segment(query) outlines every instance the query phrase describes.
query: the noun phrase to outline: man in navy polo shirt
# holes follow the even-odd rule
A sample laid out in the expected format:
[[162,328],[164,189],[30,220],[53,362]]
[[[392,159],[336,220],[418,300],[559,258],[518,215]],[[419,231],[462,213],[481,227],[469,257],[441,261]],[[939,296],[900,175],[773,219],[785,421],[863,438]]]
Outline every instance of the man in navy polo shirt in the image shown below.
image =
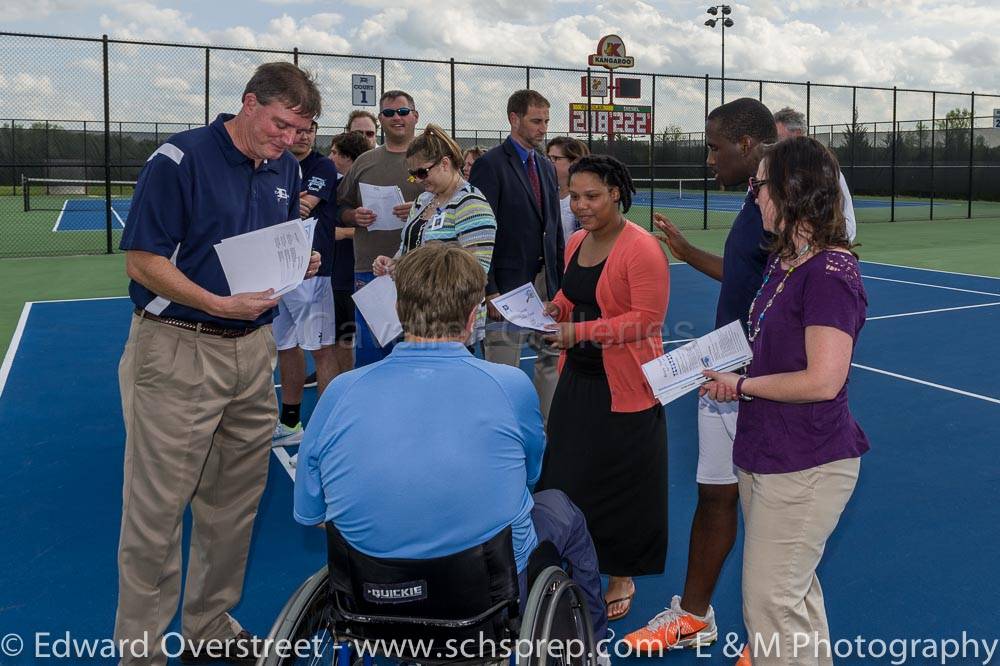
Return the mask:
[[300,215],[303,219],[316,217],[313,247],[323,257],[316,277],[303,281],[301,285],[281,298],[278,315],[272,325],[278,351],[281,385],[282,404],[278,422],[273,433],[273,446],[297,445],[301,440],[303,430],[300,418],[301,401],[306,380],[304,350],[310,350],[315,366],[318,391],[320,395],[334,375],[337,367],[335,353],[336,331],[334,298],[330,278],[333,272],[334,250],[334,220],[337,210],[335,192],[338,176],[335,163],[313,149],[318,125],[314,120],[309,131],[299,133],[290,150],[299,162],[302,173],[302,191],[300,195]]
[[[186,664],[204,660],[206,640],[225,645],[227,661],[254,663],[246,653],[251,637],[229,613],[240,599],[254,519],[267,476],[270,444],[277,409],[272,380],[276,354],[270,328],[277,301],[267,292],[231,294],[213,245],[226,238],[280,223],[299,215],[300,171],[295,158],[285,152],[321,111],[320,94],[311,78],[289,62],[260,65],[246,86],[239,115],[221,114],[211,125],[175,135],[153,153],[140,175],[122,240],[135,314],[118,371],[126,433],[122,521],[118,554],[119,591],[115,640],[146,641],[149,655],[138,660],[126,652],[121,663],[166,664],[160,639],[176,612],[180,595],[182,518],[189,503],[193,518],[181,627],[187,646],[180,659]],[[320,257],[314,252],[306,277],[316,274]]]
[[[647,626],[626,636],[623,640],[635,649],[655,651],[705,645],[717,638],[714,610],[710,603],[722,566],[736,539],[738,488],[732,455],[739,402],[719,403],[703,396],[698,405],[699,458],[697,467],[698,499],[690,535],[688,565],[683,595],[673,597],[669,607],[650,621]],[[666,217],[655,213],[654,220],[673,256],[721,283],[716,314],[716,328],[738,319],[745,327],[751,302],[762,282],[769,237],[763,226],[760,209],[749,191],[725,241],[723,257],[692,246]],[[707,162],[721,185],[746,188],[750,177],[756,174],[761,155],[761,145],[777,141],[777,129],[771,112],[756,99],[741,98],[716,108],[709,114],[706,125]]]

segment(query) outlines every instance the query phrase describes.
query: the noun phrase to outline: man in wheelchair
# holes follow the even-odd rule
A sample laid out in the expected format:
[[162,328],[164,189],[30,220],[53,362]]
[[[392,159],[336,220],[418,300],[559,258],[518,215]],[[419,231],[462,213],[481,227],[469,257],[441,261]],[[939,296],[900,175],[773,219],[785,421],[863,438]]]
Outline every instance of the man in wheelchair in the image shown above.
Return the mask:
[[[294,518],[305,526],[326,523],[333,539],[342,539],[348,549],[381,561],[422,560],[450,556],[497,540],[509,527],[522,611],[527,597],[529,559],[540,543],[559,560],[581,592],[597,641],[605,638],[607,623],[596,554],[581,511],[560,491],[529,492],[539,476],[545,441],[537,395],[529,378],[519,369],[476,359],[466,347],[484,297],[486,276],[477,260],[464,249],[450,245],[430,244],[405,254],[395,267],[398,312],[405,338],[385,360],[338,376],[327,388],[315,409],[298,455],[294,495]],[[419,585],[373,590],[368,601],[419,594]],[[331,563],[330,579],[337,578]]]

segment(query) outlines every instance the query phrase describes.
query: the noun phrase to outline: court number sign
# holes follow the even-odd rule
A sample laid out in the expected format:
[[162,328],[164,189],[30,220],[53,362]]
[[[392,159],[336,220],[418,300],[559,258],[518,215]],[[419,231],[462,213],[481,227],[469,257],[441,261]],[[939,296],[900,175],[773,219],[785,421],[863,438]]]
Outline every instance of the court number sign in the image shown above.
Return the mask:
[[[619,134],[642,135],[651,133],[651,106],[591,104],[591,128],[594,133],[603,134]],[[588,132],[587,121],[587,111],[588,105],[584,103],[570,103],[570,132],[575,133],[584,133]]]
[[354,106],[375,106],[377,101],[376,86],[376,76],[372,75],[352,74],[352,102]]

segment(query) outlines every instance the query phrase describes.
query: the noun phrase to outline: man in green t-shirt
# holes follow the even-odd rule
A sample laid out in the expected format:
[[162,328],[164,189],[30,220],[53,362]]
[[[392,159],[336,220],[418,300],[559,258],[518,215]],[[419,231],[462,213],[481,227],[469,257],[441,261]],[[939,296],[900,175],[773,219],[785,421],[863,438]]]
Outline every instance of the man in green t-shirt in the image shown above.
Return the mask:
[[[385,139],[384,145],[363,153],[354,163],[339,185],[337,195],[343,223],[356,227],[354,238],[355,271],[355,292],[373,279],[372,263],[378,255],[393,256],[399,246],[401,229],[416,197],[423,192],[422,183],[409,181],[405,154],[415,135],[415,127],[419,117],[413,99],[408,93],[398,90],[385,91],[380,100],[380,116]],[[385,226],[387,220],[378,220],[374,211],[364,206],[359,185],[363,183],[378,186],[399,186],[405,203],[394,207],[390,228],[371,229],[372,225]],[[355,343],[355,367],[360,367],[382,359],[390,353],[392,345],[380,347],[364,319],[357,312]]]

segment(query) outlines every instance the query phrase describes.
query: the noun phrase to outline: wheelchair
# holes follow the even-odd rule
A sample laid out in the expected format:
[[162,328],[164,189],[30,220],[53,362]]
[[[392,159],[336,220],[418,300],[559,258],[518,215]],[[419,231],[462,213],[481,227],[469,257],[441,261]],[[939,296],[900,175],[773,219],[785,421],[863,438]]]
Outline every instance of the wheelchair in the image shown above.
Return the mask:
[[532,554],[528,566],[528,591],[522,614],[510,526],[480,545],[446,557],[420,560],[370,557],[351,547],[331,524],[327,523],[328,564],[303,582],[286,603],[267,637],[271,645],[285,645],[286,651],[271,649],[258,662],[258,666],[315,665],[370,666],[376,657],[405,665],[482,664],[593,666],[599,665],[590,617],[582,592],[560,565],[558,553],[551,543],[543,541]]

